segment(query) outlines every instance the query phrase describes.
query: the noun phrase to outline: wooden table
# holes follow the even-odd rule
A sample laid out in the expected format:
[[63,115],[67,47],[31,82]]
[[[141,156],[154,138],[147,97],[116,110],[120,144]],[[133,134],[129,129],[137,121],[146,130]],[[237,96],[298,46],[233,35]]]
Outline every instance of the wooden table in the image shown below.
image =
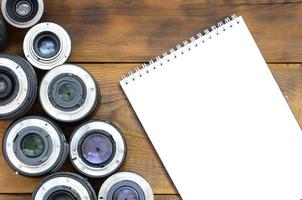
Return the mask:
[[[167,174],[129,104],[118,83],[122,74],[153,58],[198,32],[203,28],[213,24],[224,17],[235,13],[243,16],[277,81],[293,111],[297,120],[302,126],[302,65],[302,6],[301,1],[297,0],[233,0],[177,0],[171,1],[147,0],[45,0],[45,14],[42,21],[56,22],[66,28],[72,38],[72,54],[69,60],[70,63],[78,64],[89,70],[97,78],[102,90],[102,104],[94,118],[99,118],[111,120],[121,128],[128,142],[128,153],[126,161],[121,170],[134,171],[144,176],[151,183],[157,200],[176,200],[180,199]],[[0,200],[29,200],[31,192],[39,180],[18,176],[9,168],[0,153]],[[16,53],[22,55],[22,43],[26,30],[20,30],[9,27],[9,34],[10,39],[6,52]],[[38,101],[30,113],[43,114]],[[2,134],[10,123],[10,121],[0,122],[0,130]],[[103,180],[91,180],[97,192]],[[65,135],[69,137],[74,127],[64,127]],[[62,169],[74,171],[68,160]],[[42,76],[43,72],[38,72]]]

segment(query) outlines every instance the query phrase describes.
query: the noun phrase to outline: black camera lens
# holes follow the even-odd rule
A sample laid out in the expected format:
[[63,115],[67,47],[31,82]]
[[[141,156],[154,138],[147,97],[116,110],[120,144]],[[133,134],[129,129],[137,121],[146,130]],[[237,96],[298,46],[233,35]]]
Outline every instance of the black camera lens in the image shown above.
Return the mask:
[[68,58],[71,52],[71,41],[69,36],[67,32],[60,26],[54,23],[47,22],[38,24],[30,29],[26,35],[24,40],[23,47],[24,53],[29,62],[36,67],[45,70],[49,70],[57,66],[64,64]]
[[85,123],[76,129],[72,136],[70,140],[70,154],[71,160],[73,164],[80,172],[89,177],[98,178],[107,176],[113,173],[121,167],[125,158],[126,154],[126,143],[124,138],[120,130],[113,124],[111,122],[99,120],[95,120]]
[[141,176],[137,174],[130,172],[119,172],[109,177],[103,184],[100,189],[98,198],[100,199],[107,200],[154,200],[154,197],[152,189],[149,183]]
[[37,91],[37,78],[35,72],[31,66],[27,61],[20,57],[15,55],[5,54],[0,54],[0,119],[9,119],[19,117],[27,112],[34,102],[36,97]]
[[6,25],[2,16],[0,16],[0,50],[3,50],[5,48],[7,41],[8,36],[7,35],[7,29]]
[[64,135],[57,125],[48,119],[38,116],[29,116],[18,120],[10,125],[5,134],[3,141],[3,152],[6,160],[13,170],[25,176],[39,176],[47,173],[56,172],[63,164],[68,154],[69,148]]
[[40,88],[40,99],[42,106],[47,113],[56,120],[64,122],[73,122],[85,119],[91,117],[98,107],[100,100],[100,92],[99,87],[96,81],[87,71],[80,67],[75,65],[66,64],[55,68],[49,71],[44,77],[41,83]]
[[41,18],[43,14],[44,10],[44,4],[43,0],[3,0],[2,3],[2,11],[3,15],[7,22],[14,26],[18,28],[27,28],[32,26],[38,22]]
[[88,181],[84,178],[76,174],[72,173],[64,172],[59,172],[61,173],[56,173],[49,176],[42,180],[37,186],[34,191],[32,195],[32,200],[97,200],[97,197],[92,187]]

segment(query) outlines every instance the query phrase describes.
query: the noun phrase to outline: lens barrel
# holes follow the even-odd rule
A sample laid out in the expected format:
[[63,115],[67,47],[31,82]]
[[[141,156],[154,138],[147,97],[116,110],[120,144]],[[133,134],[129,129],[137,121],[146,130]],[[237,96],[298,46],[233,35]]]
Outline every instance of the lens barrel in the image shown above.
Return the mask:
[[69,147],[61,130],[54,122],[46,118],[38,116],[29,116],[20,119],[11,124],[4,135],[3,144],[3,152],[5,159],[11,168],[17,173],[26,176],[40,176],[49,173],[56,172],[62,166],[68,155]]
[[51,175],[42,180],[37,186],[34,191],[32,195],[32,200],[61,200],[59,199],[66,200],[97,200],[97,197],[92,187],[88,181],[84,178],[78,175],[73,173],[64,172],[60,172]]
[[89,72],[78,66],[69,64],[65,64],[57,67],[49,71],[44,77],[40,85],[40,89],[39,93],[40,99],[41,104],[46,113],[47,113],[53,118],[59,121],[64,122],[74,122],[78,121],[83,120],[92,116],[98,108],[100,100],[100,90],[97,82]]
[[14,118],[19,117],[26,113],[33,104],[35,100],[37,93],[38,88],[37,83],[37,79],[35,71],[27,61],[20,57],[15,55],[5,54],[0,54],[0,120],[6,119],[10,119]]
[[29,30],[26,35],[23,44],[23,49],[25,56],[30,63],[34,66],[40,69],[45,70],[49,70],[57,66],[64,64],[70,55],[71,51],[71,40],[68,34],[65,29],[58,25],[54,23],[48,22],[44,22],[46,23],[41,23],[36,25]]
[[15,27],[20,28],[28,28],[36,24],[41,18],[43,14],[44,10],[44,4],[43,0],[2,0],[2,4],[1,7],[3,16],[8,23]]
[[127,149],[125,140],[120,130],[112,123],[108,121],[98,120],[94,120],[83,124],[75,130],[70,140],[70,158],[72,163],[78,171],[85,175],[89,177],[95,178],[99,178],[107,176],[113,173],[119,169],[123,163],[125,158]]
[[119,172],[109,177],[103,184],[100,189],[99,193],[98,198],[104,200],[126,200],[124,199],[131,200],[154,200],[154,197],[152,189],[149,183],[141,176],[137,174],[130,172]]
[[8,37],[7,32],[7,28],[4,20],[2,16],[0,16],[0,50],[3,50],[6,46],[7,41]]

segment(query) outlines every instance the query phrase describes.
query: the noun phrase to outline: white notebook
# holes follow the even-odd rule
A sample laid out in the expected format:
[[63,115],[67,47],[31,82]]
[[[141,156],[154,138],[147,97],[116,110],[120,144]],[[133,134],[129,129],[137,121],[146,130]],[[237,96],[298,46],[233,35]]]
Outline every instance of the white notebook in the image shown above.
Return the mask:
[[124,77],[120,83],[133,108],[181,196],[183,200],[302,200],[302,139],[301,130],[259,50],[256,45],[242,17],[231,16],[203,33],[191,38],[189,42],[185,42],[154,60]]

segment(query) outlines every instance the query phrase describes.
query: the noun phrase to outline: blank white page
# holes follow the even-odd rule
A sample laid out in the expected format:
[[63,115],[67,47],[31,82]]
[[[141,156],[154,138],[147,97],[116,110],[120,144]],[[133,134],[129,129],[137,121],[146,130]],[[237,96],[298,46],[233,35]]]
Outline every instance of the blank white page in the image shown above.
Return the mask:
[[124,78],[120,83],[139,119],[181,196],[183,200],[302,200],[302,139],[301,130],[259,50],[256,45],[242,17],[233,17],[209,33],[170,53],[138,71]]

